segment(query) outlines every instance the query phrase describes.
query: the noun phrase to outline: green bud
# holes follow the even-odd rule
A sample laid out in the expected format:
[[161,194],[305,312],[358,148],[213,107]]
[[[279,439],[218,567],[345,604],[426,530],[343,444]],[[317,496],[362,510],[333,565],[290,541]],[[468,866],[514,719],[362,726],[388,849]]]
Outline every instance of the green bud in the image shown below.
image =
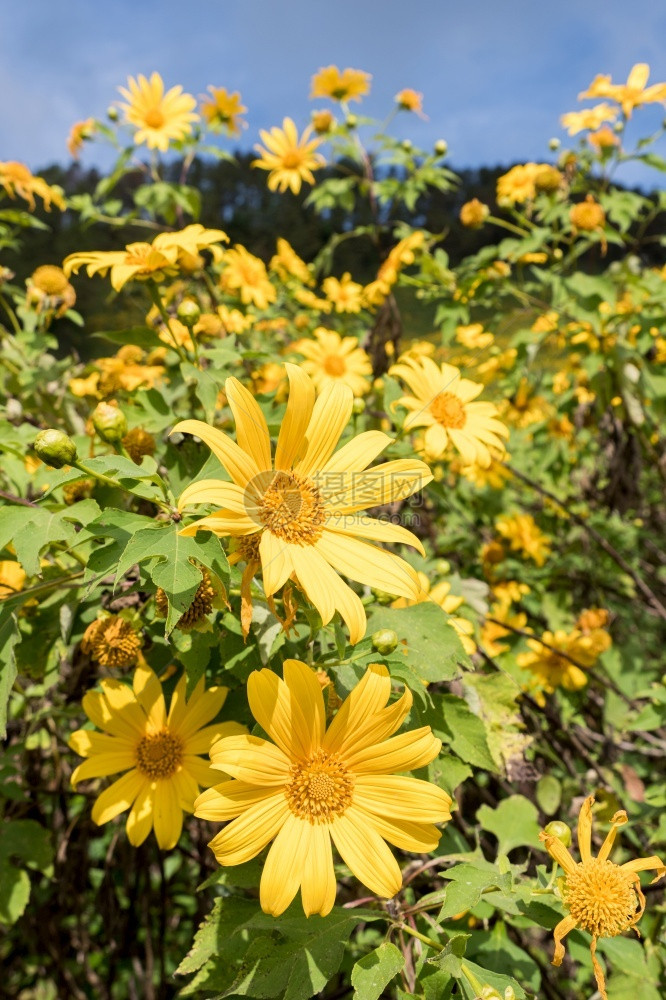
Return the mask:
[[358,124],[358,117],[354,114],[349,114],[346,119],[345,125],[346,123],[347,128],[352,129],[356,128]]
[[54,468],[61,468],[74,462],[77,456],[76,445],[68,435],[57,429],[47,429],[40,432],[35,439],[33,446],[35,452],[40,459],[48,465]]
[[564,847],[568,848],[571,845],[572,835],[570,827],[562,821],[552,821],[544,828],[544,832],[549,836],[554,837],[562,843]]
[[358,415],[362,414],[365,410],[366,406],[363,398],[358,397],[354,399],[353,404],[352,411],[354,415]]
[[394,600],[394,596],[380,590],[372,588],[371,592],[376,601],[381,605],[388,605]]
[[413,145],[411,141],[408,139],[406,139],[402,141],[401,145],[403,150],[407,152],[411,151],[413,149]]
[[625,127],[625,123],[621,121],[617,122],[613,125],[613,131],[617,133],[619,133],[623,132]]
[[199,305],[194,299],[186,298],[179,305],[177,309],[177,317],[180,322],[191,330],[199,321],[201,314],[201,310]]
[[438,576],[439,575],[445,576],[451,573],[451,566],[449,561],[439,558],[435,563],[435,570]]
[[118,109],[112,105],[107,108],[107,116],[110,120],[114,122],[118,121],[119,115]]
[[111,403],[101,402],[94,410],[91,417],[94,428],[101,439],[107,443],[115,443],[120,441],[127,432],[127,422],[124,414],[117,406]]
[[561,260],[563,257],[563,252],[561,248],[557,247],[553,250],[553,258],[556,260]]
[[435,142],[434,148],[435,152],[438,156],[446,156],[448,152],[448,144],[445,139],[440,139]]
[[561,145],[561,139],[553,137],[548,141],[548,146],[551,151],[555,151],[559,149]]
[[398,635],[394,630],[388,629],[381,629],[372,634],[372,645],[380,654],[387,655],[393,652],[396,648],[398,644]]

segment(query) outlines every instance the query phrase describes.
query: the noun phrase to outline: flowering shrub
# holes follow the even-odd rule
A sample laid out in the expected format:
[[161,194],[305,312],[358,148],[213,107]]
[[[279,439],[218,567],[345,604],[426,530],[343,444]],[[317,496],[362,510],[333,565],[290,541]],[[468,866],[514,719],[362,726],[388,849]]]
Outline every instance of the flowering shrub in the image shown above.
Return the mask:
[[[403,88],[383,126],[351,111],[372,86],[367,72],[328,66],[313,75],[311,96],[331,105],[261,133],[252,165],[275,198],[294,199],[331,229],[324,249],[310,257],[276,231],[269,252],[238,242],[234,218],[200,217],[197,163],[233,159],[226,146],[244,126],[241,94],[211,85],[200,101],[153,74],[129,79],[107,120],[75,123],[67,143],[73,157],[91,140],[113,143],[118,161],[91,193],[65,191],[12,160],[0,163],[0,388],[0,729],[5,736],[0,835],[0,951],[8,995],[21,997],[242,996],[261,998],[586,998],[658,1000],[666,986],[662,932],[665,829],[662,817],[666,711],[661,655],[666,614],[663,532],[666,272],[652,252],[664,244],[665,198],[620,186],[625,163],[666,170],[658,148],[663,128],[631,145],[627,126],[651,104],[666,104],[666,84],[648,84],[648,68],[640,63],[622,85],[599,75],[580,99],[604,102],[563,115],[570,146],[552,141],[549,162],[515,164],[498,177],[494,198],[459,197],[443,141],[427,152],[390,133],[394,114],[424,114],[423,94]],[[45,226],[40,210],[90,224],[103,249],[72,245],[63,260],[42,260],[22,286],[11,270],[25,232]],[[432,190],[456,199],[456,225],[479,241],[462,255],[418,207]],[[102,331],[75,307],[90,282],[104,286],[108,313]],[[344,266],[352,243],[365,247],[364,270]],[[73,352],[60,337],[64,326],[81,329]],[[116,303],[130,303],[138,321],[124,326]]]

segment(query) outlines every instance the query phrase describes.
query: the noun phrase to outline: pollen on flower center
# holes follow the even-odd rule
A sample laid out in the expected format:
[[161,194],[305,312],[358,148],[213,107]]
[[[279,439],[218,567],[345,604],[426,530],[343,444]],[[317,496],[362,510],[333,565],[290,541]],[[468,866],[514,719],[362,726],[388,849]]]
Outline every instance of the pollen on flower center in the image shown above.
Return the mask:
[[346,369],[346,366],[343,358],[335,355],[331,355],[324,358],[323,363],[323,367],[326,373],[332,376],[339,376],[345,373]]
[[466,424],[466,414],[463,403],[454,393],[442,392],[434,399],[430,405],[430,410],[435,419],[444,427],[456,429],[461,429]]
[[282,156],[282,165],[283,169],[296,169],[302,164],[303,160],[302,152],[294,149],[295,150],[287,150]]
[[258,509],[259,518],[262,524],[276,536],[294,544],[307,545],[314,544],[321,535],[325,518],[324,503],[320,492],[312,481],[295,473],[281,471],[276,473],[270,484],[264,493]]
[[567,874],[563,893],[566,906],[578,925],[596,937],[610,937],[618,935],[636,922],[638,903],[632,874],[610,861],[593,858],[577,865],[575,873]]
[[152,108],[145,113],[145,123],[149,128],[159,129],[164,125],[165,119],[162,111],[158,108]]
[[146,735],[140,741],[136,749],[136,761],[138,770],[152,780],[168,778],[176,771],[181,763],[183,748],[181,740],[168,730],[164,730],[158,733]]
[[335,817],[343,814],[352,801],[353,777],[339,758],[320,749],[314,752],[306,762],[293,765],[291,770],[292,778],[286,788],[285,793],[289,807],[295,815],[314,824],[328,822]]

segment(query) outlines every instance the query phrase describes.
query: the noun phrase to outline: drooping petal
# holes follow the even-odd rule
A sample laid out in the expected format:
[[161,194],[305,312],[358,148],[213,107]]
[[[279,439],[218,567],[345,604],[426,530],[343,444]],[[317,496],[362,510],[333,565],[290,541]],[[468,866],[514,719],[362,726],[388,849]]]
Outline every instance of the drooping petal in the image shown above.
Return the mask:
[[425,551],[421,542],[413,533],[403,526],[387,521],[382,521],[363,514],[348,514],[343,516],[329,515],[326,520],[326,531],[348,535],[382,542],[407,544],[417,549],[425,557]]
[[362,814],[357,813],[352,806],[330,824],[330,832],[336,847],[341,856],[354,875],[372,892],[383,898],[393,898],[402,888],[402,875],[399,867],[387,844],[369,824],[365,823]]
[[565,954],[565,949],[562,941],[567,934],[577,926],[575,918],[569,915],[558,923],[553,932],[555,948],[551,965],[560,966]]
[[293,572],[293,567],[288,544],[268,530],[263,530],[259,546],[261,560],[264,589],[266,596],[272,596],[286,581]]
[[655,882],[662,878],[666,873],[666,866],[659,856],[649,856],[624,863],[620,867],[624,869],[635,873],[646,870],[655,870],[657,873],[652,881]]
[[131,807],[138,794],[148,781],[134,768],[105,789],[97,799],[92,810],[92,819],[96,824],[101,825],[116,817],[120,813]]
[[303,872],[310,849],[313,827],[310,823],[290,813],[277,835],[268,853],[261,878],[260,887],[260,903],[263,911],[277,917],[284,912],[292,901],[299,888]]
[[328,624],[335,613],[335,604],[333,594],[327,583],[327,562],[323,555],[313,546],[302,546],[292,545],[290,553],[291,561],[300,586],[308,598],[318,611],[324,625]]
[[334,569],[350,578],[373,588],[392,594],[416,600],[422,588],[416,571],[400,557],[393,553],[344,534],[329,532],[325,530],[314,547]]

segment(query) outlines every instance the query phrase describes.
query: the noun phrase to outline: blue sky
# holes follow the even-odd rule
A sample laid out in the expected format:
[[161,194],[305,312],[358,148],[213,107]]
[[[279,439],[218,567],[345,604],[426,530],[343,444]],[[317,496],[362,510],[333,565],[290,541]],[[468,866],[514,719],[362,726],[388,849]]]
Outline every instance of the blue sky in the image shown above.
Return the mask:
[[[197,96],[210,84],[240,90],[250,113],[242,144],[248,148],[258,139],[258,129],[278,123],[287,113],[303,126],[312,108],[328,104],[308,99],[310,75],[329,63],[364,69],[373,75],[372,94],[362,105],[365,113],[384,117],[397,90],[408,86],[424,92],[428,121],[401,115],[400,132],[425,147],[442,137],[449,143],[451,164],[458,167],[547,157],[548,138],[563,135],[558,123],[560,113],[578,107],[576,98],[598,72],[610,73],[615,81],[624,81],[633,63],[645,60],[652,66],[651,82],[666,81],[666,5],[658,0],[478,0],[474,2],[442,0],[274,0],[117,0],[105,5],[89,0],[16,0],[0,5],[0,89],[5,96],[0,105],[0,159],[19,159],[36,169],[54,161],[67,162],[66,139],[71,123],[84,117],[103,115],[129,74],[160,72],[169,86],[179,83]],[[664,110],[654,106],[637,117],[647,131],[659,121]],[[84,165],[100,161],[101,151],[94,145],[83,153]]]

